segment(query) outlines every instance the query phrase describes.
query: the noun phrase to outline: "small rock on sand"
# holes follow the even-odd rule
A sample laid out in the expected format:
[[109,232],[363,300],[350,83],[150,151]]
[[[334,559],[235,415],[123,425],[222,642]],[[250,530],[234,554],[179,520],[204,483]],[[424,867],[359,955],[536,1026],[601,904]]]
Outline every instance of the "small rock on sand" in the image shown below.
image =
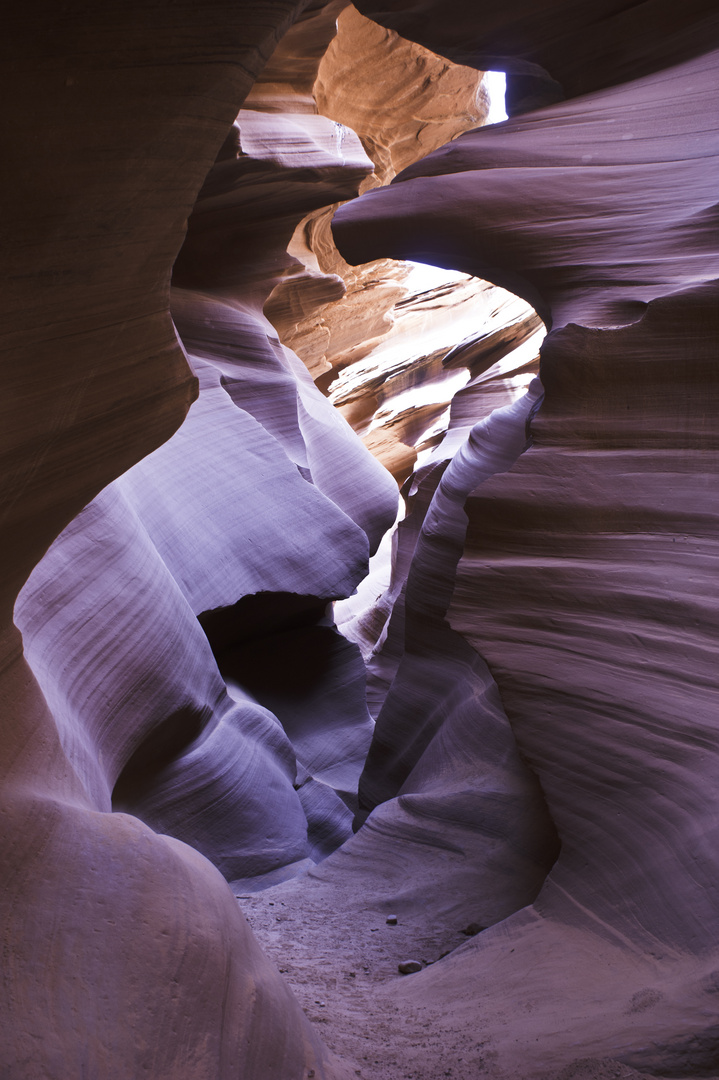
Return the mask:
[[414,960],[408,960],[398,963],[398,970],[400,974],[405,975],[417,972],[422,970],[422,966],[421,962]]

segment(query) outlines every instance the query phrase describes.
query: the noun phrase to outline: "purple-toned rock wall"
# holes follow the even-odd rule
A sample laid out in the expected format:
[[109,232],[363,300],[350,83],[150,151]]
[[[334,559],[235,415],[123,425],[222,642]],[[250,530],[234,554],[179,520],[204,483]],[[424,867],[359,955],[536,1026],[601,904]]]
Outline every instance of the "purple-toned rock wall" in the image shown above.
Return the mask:
[[[717,127],[719,16],[708,1],[495,6],[412,0],[136,3],[32,3],[6,17],[0,54],[6,116],[2,263],[1,605],[0,900],[4,944],[0,1071],[11,1080],[160,1077],[169,1080],[303,1080],[307,1078],[587,1080],[719,1076],[716,595]],[[484,69],[507,70],[509,121],[485,127]],[[413,294],[408,258],[472,275]],[[412,951],[372,961],[386,929]],[[377,457],[400,479],[406,514],[389,545],[398,487]],[[536,377],[539,316],[549,329]],[[248,927],[236,899],[245,905],[272,963]]]

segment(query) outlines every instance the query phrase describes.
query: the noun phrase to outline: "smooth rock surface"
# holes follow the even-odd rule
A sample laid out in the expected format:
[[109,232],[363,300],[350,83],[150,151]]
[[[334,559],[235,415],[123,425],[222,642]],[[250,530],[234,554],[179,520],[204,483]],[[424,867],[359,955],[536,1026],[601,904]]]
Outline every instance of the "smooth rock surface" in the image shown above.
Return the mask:
[[[122,813],[110,814],[110,790],[139,743],[177,708],[185,736],[210,707],[239,752],[244,777],[253,763],[247,747],[275,744],[270,783],[289,792],[279,820],[287,824],[294,814],[286,740],[263,709],[230,702],[188,603],[120,491],[105,491],[82,520],[92,528],[83,536],[72,526],[42,583],[27,629],[53,714],[26,662],[9,618],[17,592],[58,534],[101,489],[176,431],[198,391],[169,316],[169,278],[196,195],[252,80],[301,6],[297,4],[157,3],[30,5],[6,16],[2,44],[3,99],[7,103],[2,187],[8,204],[2,247],[3,422],[2,427],[2,702],[2,925],[6,956],[0,1048],[3,1075],[16,1080],[87,1075],[122,1080],[140,1073],[175,1080],[242,1075],[253,1078],[340,1075],[271,964],[262,956],[220,875],[198,852]],[[253,717],[244,736],[236,728],[242,712]],[[66,593],[79,581],[73,612]],[[211,777],[224,797],[223,775]],[[199,590],[211,589],[212,570]]]
[[719,52],[712,52],[663,72],[466,134],[402,172],[389,187],[370,192],[336,212],[332,228],[341,253],[352,263],[382,256],[411,259],[452,267],[502,285],[531,302],[547,324],[558,328],[571,321],[593,326],[620,325],[638,320],[647,301],[719,275],[715,244],[716,164],[715,103],[719,80]]
[[[533,6],[517,0],[495,10],[428,0],[360,0],[388,29],[378,29],[343,3],[132,3],[88,10],[39,2],[7,15],[1,52],[7,109],[3,272],[2,579],[0,788],[4,970],[0,1063],[10,1080],[65,1077],[286,1080],[367,1075],[367,1080],[513,1078],[711,1077],[717,1073],[716,540],[716,170],[717,10],[705,1]],[[541,349],[546,400],[537,412],[535,317],[526,311],[467,328],[446,350],[409,296],[418,368],[393,353],[407,278],[388,257],[427,259],[513,287],[556,327]],[[396,512],[396,486],[321,393],[338,375],[351,421],[392,458],[411,512],[396,534],[390,584],[345,624],[357,646],[337,636],[327,604],[352,592]],[[459,135],[483,115],[480,68],[508,68],[511,122]],[[378,720],[357,798],[357,781],[371,736],[359,645],[370,672],[369,699]],[[173,315],[196,374],[187,367],[169,312],[169,278],[188,220],[187,239],[175,265]],[[372,263],[349,267],[328,233],[332,206],[365,191],[336,214],[341,253]],[[232,895],[247,907],[279,971],[260,953]],[[429,296],[454,321],[464,285]],[[387,188],[372,190],[372,156],[385,179],[405,167]],[[403,955],[423,965],[412,980],[397,976]],[[250,83],[296,18],[241,111]],[[460,72],[424,45],[471,64]],[[15,604],[28,659],[9,616]],[[418,403],[404,393],[441,389]]]
[[525,111],[604,87],[619,84],[701,54],[718,45],[719,19],[712,0],[690,0],[679,9],[667,0],[620,2],[613,0],[591,0],[581,5],[567,5],[560,0],[551,0],[539,7],[531,0],[508,0],[500,6],[478,9],[472,0],[455,0],[450,7],[425,0],[358,0],[356,7],[371,19],[462,64],[510,73],[508,104],[515,111]]
[[[508,472],[485,481],[468,499],[469,530],[450,609],[450,624],[490,663],[521,757],[540,781],[562,847],[534,904],[494,925],[384,998],[418,1009],[428,1023],[450,1026],[463,1049],[480,1016],[487,1039],[487,1065],[501,1075],[550,1075],[576,1058],[576,1047],[595,1060],[618,1058],[633,1068],[674,1076],[714,1076],[719,1059],[712,971],[716,968],[715,719],[716,679],[714,609],[704,575],[712,562],[716,532],[707,478],[715,449],[716,276],[716,37],[711,20],[691,9],[674,13],[654,73],[645,74],[653,36],[626,38],[625,58],[633,51],[637,78],[466,135],[336,213],[334,231],[340,250],[350,261],[383,256],[424,258],[514,286],[556,329],[541,349],[547,400],[529,424],[536,442]],[[437,718],[426,686],[412,698],[398,690],[407,655],[424,639],[431,665],[430,622],[418,631],[410,612],[410,584],[425,559],[424,523],[411,530],[410,517],[397,553],[410,567],[395,577],[387,621],[372,662],[384,670],[386,695],[362,786],[367,805],[379,804],[358,836],[321,870],[326,889],[365,831],[392,813],[391,787],[414,762],[407,750]],[[450,474],[436,457],[410,486],[424,505]],[[422,40],[442,45],[445,13],[425,7]],[[389,25],[410,24],[419,9],[386,3],[379,17]],[[407,713],[389,722],[396,695]],[[420,599],[431,607],[433,591],[425,584]],[[608,70],[596,86],[620,81]],[[566,37],[579,25],[569,15]],[[481,28],[481,15],[464,11]]]
[[[549,336],[542,352],[548,399],[533,425],[535,445],[508,476],[501,492],[492,483],[470,498],[468,540],[453,600],[451,622],[486,656],[497,677],[522,753],[538,774],[562,839],[562,854],[540,898],[540,911],[583,924],[600,923],[647,949],[702,951],[715,945],[713,896],[719,882],[713,838],[716,826],[713,743],[716,659],[716,613],[710,599],[716,540],[714,493],[709,479],[718,447],[713,419],[716,399],[717,288],[712,286],[651,304],[642,322],[621,330],[599,332],[572,327]],[[651,380],[652,396],[641,395],[645,371]],[[683,377],[681,388],[670,378],[680,364]],[[472,600],[478,589],[485,598],[480,612]],[[693,327],[689,348],[683,327]]]

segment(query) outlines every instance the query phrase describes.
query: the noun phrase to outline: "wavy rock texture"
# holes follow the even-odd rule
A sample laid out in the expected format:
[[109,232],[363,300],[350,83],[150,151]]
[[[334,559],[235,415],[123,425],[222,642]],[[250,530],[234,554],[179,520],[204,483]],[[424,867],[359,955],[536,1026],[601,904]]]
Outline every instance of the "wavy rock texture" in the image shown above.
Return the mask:
[[[0,1059],[7,1078],[149,1075],[178,1078],[340,1075],[271,964],[263,958],[218,871],[190,847],[152,831],[133,816],[109,813],[111,785],[130,761],[141,781],[182,742],[198,739],[194,777],[207,803],[246,793],[254,771],[279,795],[278,844],[292,847],[304,814],[292,786],[294,761],[287,739],[268,713],[251,700],[229,700],[190,604],[215,604],[230,565],[202,560],[185,538],[188,576],[173,578],[165,562],[173,526],[159,516],[165,502],[192,519],[187,494],[196,494],[195,542],[213,540],[207,472],[222,463],[202,456],[158,498],[135,477],[105,491],[63,534],[27,588],[18,610],[51,713],[8,622],[16,592],[58,533],[103,486],[173,434],[197,391],[169,316],[169,277],[196,194],[253,78],[300,6],[293,3],[176,5],[158,2],[83,8],[36,3],[7,17],[3,39],[4,100],[13,103],[4,174],[14,209],[3,228],[3,510],[2,753],[2,919],[6,955]],[[258,459],[286,489],[293,519],[307,498],[306,520],[328,508],[340,546],[324,587],[337,572],[348,588],[367,557],[363,531],[306,482],[268,435]],[[215,379],[180,436],[190,442],[224,395],[233,424],[261,426],[235,409]],[[202,848],[223,839],[199,812],[186,826]],[[175,774],[168,776],[161,823],[174,818],[189,792],[173,790]],[[222,736],[222,769],[211,745]]]
[[[300,703],[302,671],[287,660],[282,724],[258,702],[276,703],[270,688],[257,684],[262,652],[275,656],[288,614],[312,625],[328,602],[351,592],[365,571],[368,554],[394,518],[397,496],[393,483],[314,385],[301,362],[281,346],[260,308],[287,260],[284,248],[298,218],[310,206],[354,190],[369,167],[363,151],[328,120],[242,111],[201,191],[174,274],[173,316],[200,381],[200,397],[176,436],[124,475],[67,528],[32,576],[15,609],[29,660],[60,717],[71,761],[97,791],[113,790],[113,806],[130,811],[155,828],[183,839],[212,859],[228,879],[249,878],[323,854],[350,835],[351,805],[371,732],[358,652],[327,628],[317,628],[325,661],[312,680],[311,702]],[[197,616],[233,678],[234,701],[229,699]],[[338,709],[335,681],[345,690],[346,709]],[[115,648],[109,654],[103,626],[112,626]],[[330,745],[320,749],[323,711]],[[126,737],[117,747],[117,724]]]
[[[320,387],[340,409],[376,457],[402,482],[410,474],[418,453],[437,442],[444,434],[452,392],[464,381],[461,368],[446,374],[440,361],[450,348],[492,317],[502,327],[516,320],[516,334],[506,333],[507,352],[524,339],[519,314],[509,309],[518,303],[482,282],[455,282],[457,275],[447,275],[436,287],[414,286],[410,268],[391,260],[378,260],[356,267],[349,266],[338,254],[329,228],[334,205],[310,214],[297,229],[288,250],[307,268],[280,281],[264,308],[286,343],[295,347]],[[449,62],[365,18],[351,4],[339,15],[336,34],[317,67],[313,91],[317,111],[356,131],[376,170],[364,180],[361,189],[388,183],[399,171],[465,131],[484,122],[489,107],[481,72]],[[539,326],[537,316],[525,305],[524,318]]]
[[369,18],[461,64],[509,73],[507,106],[510,115],[634,79],[704,53],[715,39],[717,27],[716,7],[710,0],[689,0],[679,14],[668,0],[617,4],[616,0],[594,0],[570,9],[560,0],[551,0],[539,7],[530,0],[511,0],[499,7],[478,12],[473,0],[460,0],[452,5],[450,18],[443,5],[415,0],[358,0],[356,7]]
[[[425,847],[413,873],[413,889],[408,894],[434,912],[447,915],[461,897],[481,924],[490,925],[533,899],[556,854],[555,835],[536,782],[520,760],[493,679],[480,657],[449,627],[444,618],[452,592],[455,568],[462,550],[466,525],[463,504],[470,490],[494,474],[506,471],[526,446],[526,420],[542,392],[537,379],[528,394],[478,424],[445,469],[433,469],[436,488],[423,519],[413,551],[402,601],[403,650],[378,720],[359,790],[362,815],[379,806],[348,852],[371,854],[380,865],[385,859],[384,886],[395,876],[389,868],[408,859],[412,842]],[[448,851],[459,864],[460,887],[455,886]],[[387,898],[402,910],[407,889]],[[440,873],[427,849],[433,846],[439,851]],[[470,887],[467,875],[477,878]]]
[[[66,1077],[287,1080],[356,1074],[331,1057],[249,931],[222,874],[246,895],[259,883],[323,929],[330,921],[354,947],[358,911],[399,912],[416,937],[452,953],[408,980],[386,979],[358,1011],[349,971],[345,1026],[368,1027],[386,1010],[423,1050],[378,1077],[445,1074],[547,1077],[581,1055],[622,1060],[660,1075],[708,1077],[717,1072],[716,646],[712,597],[716,291],[716,12],[702,2],[533,6],[517,0],[495,12],[407,0],[360,3],[390,29],[379,30],[343,3],[210,3],[109,4],[95,11],[37,3],[7,18],[3,42],[6,101],[19,102],[6,143],[14,209],[4,224],[3,567],[2,923],[5,940],[0,1062],[11,1080]],[[389,281],[390,257],[426,259],[511,286],[557,327],[541,351],[546,403],[533,383],[537,321],[522,305],[442,346],[412,347],[419,371],[392,359],[389,311],[405,288]],[[325,389],[336,374],[357,427],[395,427],[396,475],[406,475],[419,442],[426,457],[404,486],[411,512],[398,534],[390,589],[349,628],[369,658],[371,703],[379,718],[357,796],[357,781],[371,738],[359,648],[336,634],[326,605],[353,590],[396,510],[396,486],[313,383],[304,361]],[[396,36],[396,30],[474,66],[509,67],[513,111],[549,106],[435,148],[475,121],[480,71],[459,70]],[[409,405],[403,391],[458,380],[444,439],[432,426],[445,398]],[[494,309],[495,291],[465,282],[424,299],[456,317],[464,289]],[[355,272],[332,247],[328,208],[365,191],[335,217],[341,255],[375,262]],[[190,375],[169,314],[169,273],[202,182],[175,271],[171,311],[195,373]],[[372,191],[365,143],[379,163],[390,186]],[[429,330],[413,300],[403,314],[417,338]],[[244,109],[236,115],[253,79],[295,18]],[[490,927],[454,949],[462,921]],[[8,618],[15,595],[27,657]],[[330,853],[371,810],[363,827],[315,870],[310,864]],[[286,942],[278,914],[267,940]],[[269,313],[301,356],[280,342]]]
[[[379,720],[360,792],[362,802],[377,806],[357,835],[305,877],[278,886],[249,905],[253,925],[257,924],[271,949],[279,934],[284,944],[281,961],[288,964],[311,1015],[326,1004],[336,1013],[342,1009],[351,1029],[341,1036],[371,1076],[436,1076],[450,1055],[461,1080],[480,1074],[487,1059],[475,1052],[488,1041],[485,1029],[478,1048],[477,1012],[473,1013],[474,1034],[463,1041],[447,1014],[478,994],[472,982],[440,998],[423,997],[424,1012],[396,984],[398,949],[411,949],[414,956],[443,957],[456,948],[459,928],[471,924],[468,934],[502,920],[534,898],[556,854],[556,835],[536,779],[520,758],[494,682],[483,660],[444,620],[466,531],[465,497],[476,484],[510,467],[526,446],[526,422],[542,390],[536,379],[528,394],[474,426],[470,438],[450,462],[432,469],[436,488],[419,529],[406,587],[406,647]],[[397,1048],[394,1056],[373,1045],[376,1033]],[[328,1003],[307,991],[309,986],[327,984]],[[366,998],[370,964],[382,973],[373,980],[371,1005]],[[319,960],[327,964],[327,978],[309,975]],[[340,987],[340,973],[349,978],[351,989]],[[287,946],[288,936],[297,934],[297,948]],[[284,914],[266,916],[273,909]]]
[[[717,434],[711,422],[716,400],[717,289],[713,287],[652,303],[642,322],[622,330],[597,332],[573,326],[550,337],[542,353],[548,400],[534,424],[536,445],[509,476],[501,494],[490,483],[468,503],[470,529],[453,602],[452,621],[480,650],[495,670],[523,752],[539,774],[563,840],[562,856],[547,887],[543,910],[589,914],[632,939],[696,951],[715,944],[715,895],[719,879],[714,851],[717,810],[714,801],[715,754],[704,749],[713,742],[716,615],[707,599],[716,506],[707,479],[717,451]],[[641,401],[637,392],[644,370],[651,381],[652,396]],[[485,597],[481,613],[469,614],[477,588]],[[685,353],[680,389],[672,378],[680,354]],[[683,334],[688,322],[692,327],[691,355],[687,357]],[[540,732],[534,718],[539,708],[546,721]],[[522,623],[522,633],[516,638],[509,627]],[[633,828],[617,828],[626,818]]]
[[[350,260],[386,256],[430,259],[513,286],[559,327],[541,349],[547,400],[530,426],[537,442],[507,473],[485,481],[468,499],[469,530],[449,615],[450,624],[490,665],[522,757],[541,782],[562,851],[534,904],[492,927],[395,991],[405,1002],[453,1028],[460,1042],[481,1016],[490,1060],[501,1075],[540,1074],[569,1062],[578,1048],[668,1076],[714,1076],[719,1062],[715,1002],[717,860],[715,838],[715,620],[704,575],[712,560],[716,533],[706,477],[716,448],[712,422],[717,299],[715,96],[719,63],[716,17],[695,7],[675,19],[676,39],[652,31],[624,44],[625,61],[633,48],[639,79],[466,135],[337,213],[334,228],[340,251]],[[410,603],[410,587],[424,557],[424,523],[408,548],[404,613],[399,591],[385,641],[391,646],[392,618],[405,618],[388,653],[397,672],[386,697],[362,783],[363,802],[382,811],[437,719],[426,687],[404,720],[391,715],[397,700],[407,704],[420,676],[400,695],[401,672],[413,650],[431,652],[435,634]],[[430,11],[386,4],[378,18],[454,55],[459,36],[437,7],[436,24]],[[568,79],[570,56],[550,71],[576,91],[620,81],[619,66],[579,86]],[[454,461],[439,480],[428,471],[415,485],[425,506],[432,486],[440,492]],[[562,28],[565,42],[582,32],[584,10]],[[522,15],[513,29],[519,39],[529,26]],[[615,16],[607,11],[598,44]],[[433,598],[425,583],[421,603]]]
[[[482,123],[489,107],[478,70],[441,60],[436,54],[363,17],[355,6],[349,5],[338,19],[337,34],[330,43],[318,69],[313,95],[319,112],[351,128],[360,138],[375,167],[372,187],[385,184],[404,168],[453,139],[463,131]],[[434,92],[426,93],[430,81]]]
[[[403,483],[431,448],[441,442],[448,429],[458,427],[458,414],[450,407],[465,387],[464,402],[470,428],[483,412],[514,400],[512,393],[488,406],[487,382],[493,377],[505,376],[520,365],[517,350],[532,339],[526,363],[537,360],[543,327],[537,313],[516,297],[475,278],[459,278],[407,296],[395,306],[393,331],[362,360],[344,368],[329,389],[329,400],[342,412],[377,458]],[[515,379],[514,394],[521,393],[522,381]],[[446,445],[441,452],[445,460],[452,456]],[[532,379],[528,373],[525,385]]]
[[[246,1076],[340,1075],[256,947],[215,871],[196,851],[246,890],[254,879],[274,880],[327,854],[349,835],[358,779],[371,734],[359,651],[338,637],[323,613],[327,601],[348,594],[365,571],[367,557],[395,516],[397,488],[314,385],[300,359],[281,345],[261,306],[292,263],[285,250],[300,217],[354,194],[371,167],[355,135],[306,108],[315,70],[341,5],[309,6],[232,128],[200,193],[174,273],[173,314],[197,377],[199,397],[179,433],[103,490],[61,533],[22,589],[15,610],[28,659],[53,714],[47,714],[28,674],[29,721],[42,717],[52,780],[79,811],[59,810],[51,785],[36,802],[46,830],[64,821],[65,844],[35,843],[49,855],[48,888],[64,872],[81,891],[55,907],[58,929],[34,935],[49,901],[42,889],[29,904],[22,884],[12,896],[11,938],[30,972],[50,933],[61,943],[57,969],[74,953],[78,988],[65,1004],[77,1019],[63,1025],[61,1002],[20,976],[11,983],[17,996],[1,1054],[13,1077],[90,1072],[123,1077],[145,1068],[160,1076]],[[76,443],[104,481],[171,432],[152,411],[153,367],[133,337],[130,354],[142,375],[136,399],[127,396],[134,367],[117,380],[117,396],[146,441],[105,457],[97,440]],[[182,205],[167,198],[163,210],[178,236],[173,250],[161,234],[157,199],[129,234],[112,203],[106,217],[129,247],[157,234],[165,244],[141,274],[128,264],[132,303],[156,304],[167,327],[168,269],[179,242]],[[121,16],[111,12],[107,24],[86,28],[84,108],[105,106],[93,51]],[[107,907],[107,925],[120,927],[128,974],[117,974],[113,931],[82,947],[76,935]],[[171,1045],[157,1035],[156,1004],[167,1001],[168,1024],[187,1012],[193,991],[206,1002]],[[281,7],[257,16],[264,55],[296,10]],[[156,89],[144,76],[136,88],[114,75],[117,108]],[[156,27],[149,16],[146,39],[128,32],[129,71],[137,67]],[[48,1017],[48,1036],[29,1044],[36,1008]],[[89,262],[86,271],[102,307],[102,274]],[[207,162],[189,174],[186,213]],[[114,451],[119,433],[107,423],[96,430]],[[139,904],[147,913],[141,935],[128,929]],[[227,1019],[219,1029],[213,1018],[222,986]],[[175,107],[196,115],[192,85]],[[208,38],[214,46],[228,27],[219,14]],[[51,491],[68,520],[69,489]],[[93,851],[99,835],[104,836],[111,869]],[[86,479],[74,509],[102,484]],[[182,361],[184,406],[195,389]],[[205,144],[216,149],[223,123],[217,122]],[[182,956],[187,970],[181,978],[168,969]],[[146,121],[161,127],[168,110],[155,117],[145,108]],[[191,14],[176,33],[192,38]],[[188,53],[210,47],[200,33]],[[99,887],[85,884],[88,873],[104,875]],[[184,167],[170,152],[161,167]],[[195,852],[148,828],[185,840]],[[112,1034],[112,1017],[123,1017],[123,1027]],[[130,317],[109,307],[122,327]],[[480,76],[468,72],[474,97]],[[151,173],[147,189],[165,186]],[[44,774],[29,763],[33,784]],[[78,238],[74,259],[88,253]],[[107,382],[96,387],[96,411]],[[81,844],[81,860],[66,845]],[[71,12],[66,33],[78,29]],[[101,992],[112,973],[112,993]],[[90,1009],[88,992],[102,1004]],[[203,151],[197,140],[185,153]]]
[[[201,368],[201,396],[178,435],[111,486],[67,528],[33,574],[16,607],[16,618],[24,636],[26,653],[69,740],[68,755],[75,765],[74,743],[88,760],[76,766],[84,779],[95,769],[91,789],[108,795],[119,778],[114,802],[161,830],[180,837],[209,856],[228,878],[243,877],[302,859],[308,854],[305,817],[295,792],[295,753],[275,718],[249,700],[229,700],[196,615],[262,592],[327,600],[350,591],[365,566],[367,542],[362,532],[302,477],[274,439],[247,413],[236,408],[220,385],[217,371]],[[321,563],[307,563],[304,544],[324,552]],[[268,537],[277,560],[268,572],[266,556]],[[219,801],[226,812],[207,813]],[[262,496],[269,487],[278,505]]]
[[311,0],[297,14],[293,23],[287,29],[258,74],[253,85],[244,101],[245,108],[267,113],[291,113],[318,114],[314,91],[318,70],[327,51],[337,33],[338,18],[349,5],[349,0]]
[[[364,261],[382,252],[458,268],[503,285],[525,298],[556,328],[573,320],[588,325],[617,325],[638,319],[648,300],[719,275],[719,262],[710,238],[715,230],[713,167],[717,152],[712,126],[706,127],[717,89],[717,56],[710,53],[664,73],[543,110],[537,114],[467,134],[404,172],[393,184],[339,210],[332,225],[341,250],[350,261]],[[672,123],[665,124],[667,85],[671,84]]]
[[[337,405],[374,454],[402,482],[410,473],[419,453],[441,439],[453,392],[464,381],[461,369],[446,374],[440,360],[463,337],[476,337],[476,327],[493,318],[505,329],[507,351],[522,341],[526,327],[515,326],[516,334],[507,333],[505,323],[520,322],[519,312],[509,311],[517,302],[482,282],[452,280],[458,275],[449,275],[436,286],[413,287],[411,270],[394,260],[377,260],[351,268],[338,254],[329,227],[334,206],[309,215],[298,228],[289,249],[308,268],[306,273],[289,276],[276,287],[264,309],[285,340],[296,348],[319,385]],[[487,119],[488,102],[481,72],[449,62],[366,19],[350,4],[339,16],[337,32],[317,68],[313,92],[317,110],[356,132],[376,171],[363,182],[362,189],[388,183],[397,172]],[[525,305],[523,317],[539,327],[537,316]]]
[[[429,504],[448,462],[463,448],[477,420],[487,417],[495,410],[511,404],[523,395],[537,372],[539,357],[535,354],[544,332],[534,330],[540,319],[519,300],[509,302],[504,298],[485,323],[486,333],[471,335],[454,348],[437,352],[447,384],[458,368],[461,386],[435,426],[436,434],[427,439],[422,463],[401,486],[406,512],[373,561],[369,576],[352,597],[335,605],[335,616],[343,634],[360,646],[367,668],[367,699],[371,714],[377,718],[405,649],[405,590],[416,546]],[[400,479],[418,450],[405,445],[403,455],[397,460],[395,447],[380,428],[380,438],[374,452],[393,466]],[[423,412],[411,405],[396,416],[399,429],[414,414]],[[402,364],[397,382],[411,385],[413,372]],[[443,383],[436,377],[424,387],[420,369],[420,390],[435,392]],[[494,330],[494,316],[515,317]],[[389,393],[382,387],[381,393],[391,402],[393,373],[390,368]],[[487,296],[507,295],[484,284]],[[466,315],[471,323],[476,307],[472,304]],[[371,444],[375,432],[371,430],[365,441]],[[473,282],[469,295],[473,298],[477,282]],[[419,297],[417,315],[424,305]],[[451,300],[447,310],[456,314]],[[370,374],[379,381],[378,372],[370,370]],[[388,428],[395,426],[391,418]]]
[[[667,1076],[715,1076],[718,1058],[715,997],[717,860],[716,855],[716,615],[707,578],[716,542],[715,512],[707,476],[717,451],[714,423],[717,291],[714,286],[652,303],[639,324],[605,332],[571,326],[548,337],[541,360],[548,398],[533,425],[535,445],[500,482],[490,479],[466,503],[470,526],[449,616],[451,624],[486,658],[499,686],[522,756],[538,776],[561,840],[561,854],[533,907],[480,936],[409,994],[452,999],[451,1020],[468,1025],[479,1008],[493,1032],[498,1062],[520,1069],[529,1054],[537,1067],[555,1065],[579,1043],[587,1054],[612,1055],[641,1069]],[[482,987],[472,1009],[459,1016],[465,979]],[[511,998],[524,1017],[521,1024],[505,1025],[500,1003]],[[563,1020],[557,1031],[555,1007],[559,993]]]
[[[337,32],[316,68],[313,94],[316,110],[356,132],[376,171],[363,182],[363,189],[389,182],[398,170],[414,162],[462,132],[483,122],[489,109],[480,71],[450,63],[362,17],[352,5],[345,7],[337,22]],[[330,228],[334,205],[310,214],[299,224],[289,250],[307,269],[279,283],[264,309],[286,343],[296,350],[324,389],[345,366],[361,361],[393,329],[393,306],[406,295],[403,282],[409,271],[392,260],[376,260],[366,266],[350,267],[337,251]]]

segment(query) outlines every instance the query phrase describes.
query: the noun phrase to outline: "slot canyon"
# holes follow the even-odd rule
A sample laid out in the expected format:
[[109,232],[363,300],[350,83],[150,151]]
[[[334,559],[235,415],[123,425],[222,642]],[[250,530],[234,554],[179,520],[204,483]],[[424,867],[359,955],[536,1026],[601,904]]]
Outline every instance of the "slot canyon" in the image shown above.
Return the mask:
[[468,0],[31,0],[3,16],[2,321],[0,912],[2,943],[1,1080],[719,1080],[719,9],[713,0],[505,0],[490,7]]

